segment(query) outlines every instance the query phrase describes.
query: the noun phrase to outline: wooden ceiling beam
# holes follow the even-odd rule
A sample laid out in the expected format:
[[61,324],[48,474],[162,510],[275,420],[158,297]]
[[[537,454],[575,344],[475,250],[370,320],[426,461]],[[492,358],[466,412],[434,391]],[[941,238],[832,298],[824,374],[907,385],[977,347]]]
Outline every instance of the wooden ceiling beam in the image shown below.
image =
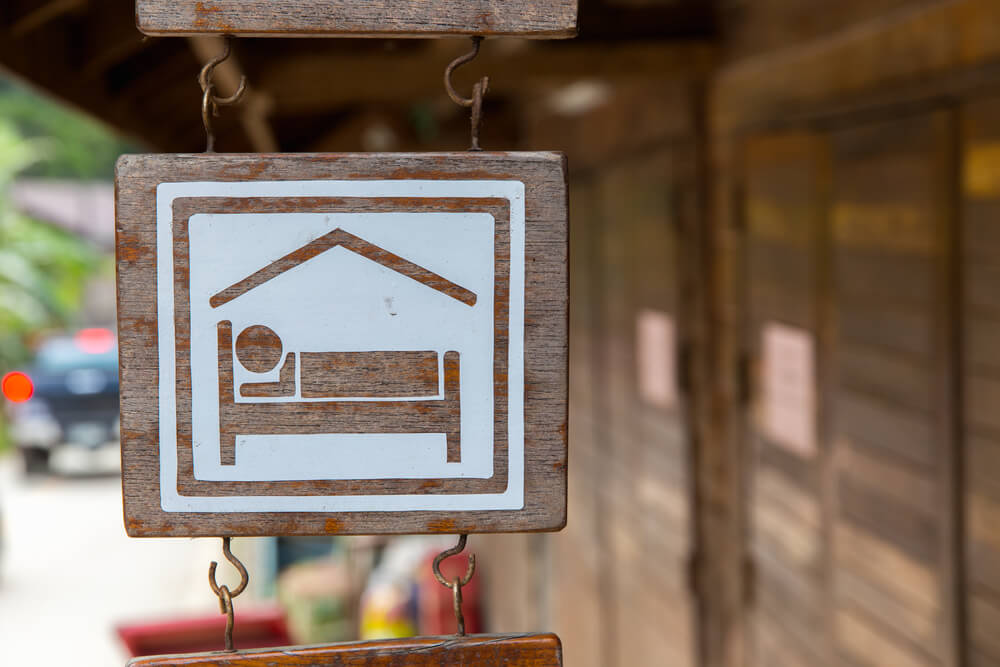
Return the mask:
[[95,79],[109,69],[135,55],[156,42],[141,34],[136,27],[133,14],[124,10],[118,1],[91,4],[81,26],[81,39],[83,52],[80,62],[80,71],[85,79]]
[[[468,49],[468,43],[463,40],[444,42],[415,53],[401,55],[386,51],[365,53],[363,57],[352,57],[347,49],[329,49],[310,41],[300,50],[274,55],[264,48],[255,55],[264,56],[258,61],[244,60],[252,82],[272,94],[277,114],[311,113],[349,104],[386,103],[433,99],[444,95],[442,74],[449,61]],[[518,95],[540,85],[557,85],[582,79],[689,79],[703,76],[714,66],[715,54],[712,45],[703,41],[593,44],[567,42],[541,43],[524,40],[490,40],[484,44],[479,57],[455,73],[456,87],[461,91],[482,75],[490,75],[490,95]]]
[[26,35],[67,14],[83,10],[87,4],[87,0],[48,0],[44,2],[32,3],[31,8],[20,15],[10,23],[7,29],[12,36],[17,37]]

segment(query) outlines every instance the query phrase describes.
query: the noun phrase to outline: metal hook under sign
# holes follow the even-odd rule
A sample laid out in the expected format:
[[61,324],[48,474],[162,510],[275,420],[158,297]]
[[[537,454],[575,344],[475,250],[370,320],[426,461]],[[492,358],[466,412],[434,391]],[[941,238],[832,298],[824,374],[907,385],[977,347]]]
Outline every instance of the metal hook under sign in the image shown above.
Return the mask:
[[249,578],[248,572],[242,562],[232,554],[230,546],[231,537],[223,537],[223,553],[226,559],[237,568],[240,574],[240,583],[233,592],[225,585],[219,585],[216,581],[215,573],[218,565],[217,561],[212,561],[209,568],[209,583],[212,590],[219,598],[220,612],[226,614],[227,618],[225,633],[225,648],[228,652],[234,650],[232,637],[234,624],[234,611],[232,599],[243,593],[248,584]]
[[459,537],[459,541],[456,546],[442,552],[435,557],[432,564],[432,570],[435,577],[440,584],[452,590],[453,596],[453,608],[457,624],[457,633],[460,637],[465,635],[465,622],[462,607],[463,602],[461,589],[470,582],[476,567],[475,554],[468,554],[468,565],[464,576],[455,578],[451,583],[441,574],[440,565],[443,560],[451,556],[461,553],[465,548],[468,536],[464,534]]

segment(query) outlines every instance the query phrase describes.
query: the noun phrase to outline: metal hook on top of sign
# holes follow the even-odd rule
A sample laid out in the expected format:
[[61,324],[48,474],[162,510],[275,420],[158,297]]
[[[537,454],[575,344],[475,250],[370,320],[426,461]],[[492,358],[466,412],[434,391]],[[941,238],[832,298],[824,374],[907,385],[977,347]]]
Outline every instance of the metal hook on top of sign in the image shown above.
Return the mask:
[[236,91],[231,96],[221,97],[215,94],[216,89],[213,80],[214,69],[231,56],[233,35],[224,35],[224,50],[218,55],[206,62],[199,74],[198,81],[203,93],[201,108],[201,115],[206,135],[206,153],[214,153],[215,136],[212,127],[212,117],[219,116],[219,107],[233,105],[239,102],[245,94],[247,87],[247,76],[242,76]]
[[471,51],[454,59],[446,68],[444,74],[444,85],[447,93],[453,102],[461,106],[471,108],[471,139],[469,151],[481,151],[479,136],[482,120],[482,109],[483,99],[488,90],[489,84],[489,76],[484,76],[474,84],[472,96],[468,98],[461,96],[455,89],[452,83],[452,75],[455,69],[473,60],[478,56],[483,38],[482,36],[472,36],[473,47]]

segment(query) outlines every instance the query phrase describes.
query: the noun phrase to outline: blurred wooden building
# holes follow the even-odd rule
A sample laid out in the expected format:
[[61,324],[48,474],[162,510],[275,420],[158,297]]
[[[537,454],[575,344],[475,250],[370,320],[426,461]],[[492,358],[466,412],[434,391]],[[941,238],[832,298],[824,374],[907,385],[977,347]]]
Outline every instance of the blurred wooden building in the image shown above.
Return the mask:
[[[554,629],[563,637],[568,667],[658,666],[861,667],[1000,666],[1000,1],[989,0],[581,0],[580,38],[559,43],[488,40],[479,59],[459,70],[459,84],[490,74],[483,140],[486,149],[557,149],[571,157],[572,302],[569,526],[561,534],[476,537],[470,542],[484,565],[492,630]],[[246,73],[253,92],[244,104],[220,116],[218,147],[224,151],[462,150],[468,145],[468,116],[445,97],[440,73],[467,41],[246,39],[235,42],[235,62],[218,71],[226,92]],[[0,6],[0,62],[7,70],[162,152],[203,150],[197,69],[221,47],[217,39],[144,39],[134,30],[131,0],[5,0]]]

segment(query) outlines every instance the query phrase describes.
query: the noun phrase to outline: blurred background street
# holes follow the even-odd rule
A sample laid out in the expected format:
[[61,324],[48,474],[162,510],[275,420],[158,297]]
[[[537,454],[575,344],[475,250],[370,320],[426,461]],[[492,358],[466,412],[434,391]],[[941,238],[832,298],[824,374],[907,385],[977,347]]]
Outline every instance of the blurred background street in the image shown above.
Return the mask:
[[[128,655],[113,631],[116,624],[130,619],[163,615],[163,611],[217,613],[217,604],[205,580],[209,561],[220,558],[218,540],[130,540],[122,529],[120,481],[116,477],[76,478],[59,477],[27,478],[22,475],[17,457],[0,458],[0,506],[3,510],[3,548],[0,552],[0,626],[5,664],[73,664],[81,667],[123,665]],[[225,567],[220,568],[220,579],[231,574]]]
[[[478,570],[464,594],[468,632],[557,632],[568,667],[1000,667],[1000,3],[995,0],[581,0],[579,37],[562,41],[487,37],[477,58],[455,72],[455,87],[465,96],[479,77],[489,76],[481,140],[485,151],[565,150],[569,166],[570,234],[568,525],[558,534],[471,535]],[[113,200],[114,161],[122,152],[187,153],[206,149],[198,71],[226,48],[222,36],[145,37],[135,29],[134,0],[0,0],[0,378],[0,651],[0,664],[122,665],[127,654],[222,648],[222,617],[206,580],[208,563],[221,557],[220,540],[126,539],[115,470],[119,439]],[[469,110],[450,101],[441,82],[446,65],[471,48],[468,39],[238,39],[215,73],[216,95],[233,95],[245,75],[249,88],[241,103],[224,107],[212,124],[219,152],[465,151],[470,145]],[[430,560],[456,539],[323,538],[234,540],[233,549],[251,571],[251,590],[236,599],[236,646],[454,633],[450,592],[432,578]],[[219,577],[232,583],[234,569],[223,561]]]

